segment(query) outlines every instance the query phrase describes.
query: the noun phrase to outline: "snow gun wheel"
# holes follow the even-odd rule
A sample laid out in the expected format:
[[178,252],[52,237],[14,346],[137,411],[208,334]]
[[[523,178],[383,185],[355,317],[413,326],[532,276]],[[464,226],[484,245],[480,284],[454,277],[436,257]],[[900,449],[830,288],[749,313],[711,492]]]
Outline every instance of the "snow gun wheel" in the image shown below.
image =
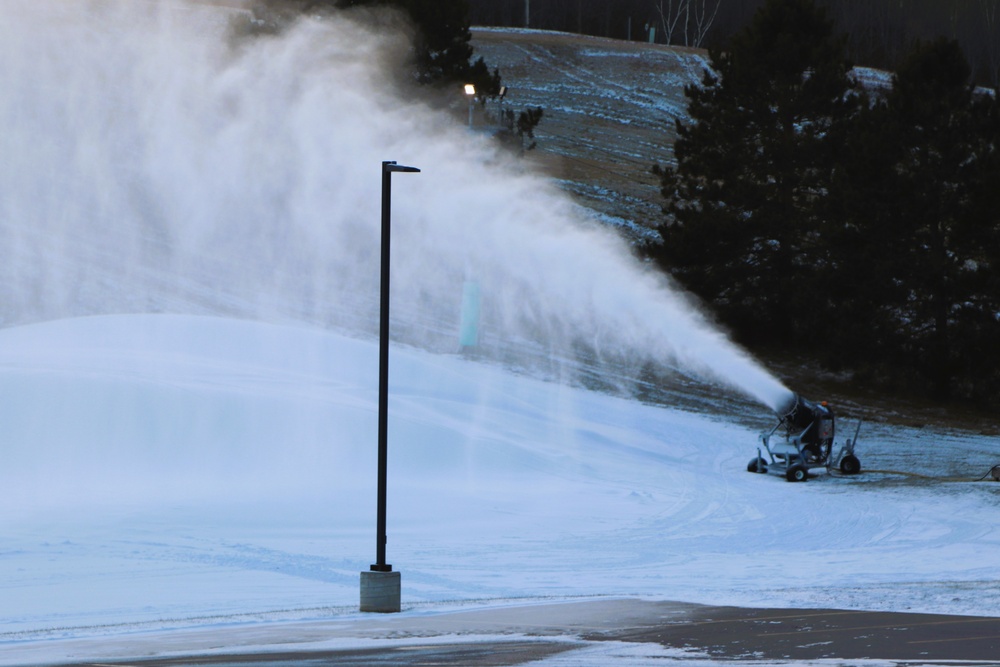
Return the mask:
[[861,469],[861,465],[859,459],[853,455],[846,455],[841,461],[839,467],[841,472],[846,475],[852,475],[860,473]]
[[805,482],[808,478],[808,471],[806,467],[799,465],[792,465],[786,472],[786,479],[790,482]]
[[766,473],[767,469],[766,464],[763,458],[759,457],[756,457],[750,461],[747,466],[747,471],[753,473]]

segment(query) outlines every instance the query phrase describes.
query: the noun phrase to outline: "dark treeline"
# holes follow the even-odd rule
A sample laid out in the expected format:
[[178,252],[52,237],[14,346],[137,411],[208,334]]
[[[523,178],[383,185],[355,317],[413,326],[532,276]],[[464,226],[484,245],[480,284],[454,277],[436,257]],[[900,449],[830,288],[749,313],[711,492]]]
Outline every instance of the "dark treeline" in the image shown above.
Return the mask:
[[646,248],[647,255],[708,304],[742,341],[755,350],[798,351],[835,369],[848,370],[866,384],[992,405],[1000,389],[1000,158],[1000,102],[994,94],[971,88],[971,69],[957,40],[942,38],[916,44],[901,61],[889,90],[870,97],[852,81],[845,56],[846,41],[814,0],[768,0],[749,26],[735,35],[725,49],[711,51],[711,69],[701,86],[687,86],[689,121],[677,121],[676,166],[658,167],[667,217],[660,229],[663,242]]
[[[765,0],[572,0],[469,0],[471,24],[558,30],[598,36],[647,41],[655,27],[655,42],[720,49],[735,34],[746,26]],[[930,41],[941,36],[955,40],[960,44],[971,67],[974,82],[996,88],[1000,85],[1000,0],[821,0],[818,4],[825,7],[837,30],[848,35],[847,55],[856,64],[895,70],[917,40]]]

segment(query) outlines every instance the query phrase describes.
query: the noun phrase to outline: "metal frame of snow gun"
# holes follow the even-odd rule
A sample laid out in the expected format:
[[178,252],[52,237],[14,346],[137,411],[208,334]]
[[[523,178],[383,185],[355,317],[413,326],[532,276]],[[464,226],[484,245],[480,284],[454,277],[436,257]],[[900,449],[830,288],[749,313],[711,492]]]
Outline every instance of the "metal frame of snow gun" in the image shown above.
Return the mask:
[[[834,443],[836,420],[832,410],[824,403],[816,404],[796,395],[782,409],[778,410],[779,421],[770,431],[761,434],[756,457],[749,462],[747,468],[748,472],[780,474],[792,482],[806,481],[810,475],[810,470],[817,468],[836,469],[847,476],[860,473],[860,462],[854,452],[861,424],[859,420],[853,438],[846,440],[837,450]],[[780,439],[773,437],[783,428]]]

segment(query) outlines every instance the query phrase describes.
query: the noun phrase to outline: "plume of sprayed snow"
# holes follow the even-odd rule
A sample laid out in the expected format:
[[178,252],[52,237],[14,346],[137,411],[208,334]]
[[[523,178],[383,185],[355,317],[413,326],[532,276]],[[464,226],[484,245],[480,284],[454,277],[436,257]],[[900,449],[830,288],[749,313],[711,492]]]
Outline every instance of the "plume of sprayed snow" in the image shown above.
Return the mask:
[[408,55],[401,34],[372,29],[345,15],[326,20],[303,20],[285,34],[232,47],[225,13],[179,2],[13,0],[0,18],[0,219],[4,243],[0,250],[0,279],[8,288],[3,316],[6,324],[95,313],[168,311],[308,322],[371,336],[377,329],[380,162],[388,159],[419,167],[423,173],[393,178],[392,335],[401,341],[435,350],[455,350],[463,281],[477,280],[483,293],[482,338],[487,353],[504,358],[574,359],[636,369],[647,363],[674,365],[730,385],[774,409],[790,392],[709,324],[659,276],[635,261],[624,242],[595,224],[560,191],[448,117],[399,93],[385,73]]

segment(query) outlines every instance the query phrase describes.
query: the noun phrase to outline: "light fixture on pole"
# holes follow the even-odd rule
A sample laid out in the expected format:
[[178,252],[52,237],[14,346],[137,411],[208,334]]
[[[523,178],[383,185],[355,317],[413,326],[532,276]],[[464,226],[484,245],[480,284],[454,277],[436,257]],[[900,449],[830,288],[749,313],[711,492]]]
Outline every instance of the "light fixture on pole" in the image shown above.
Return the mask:
[[399,571],[393,572],[391,564],[386,563],[387,435],[389,324],[391,200],[391,173],[396,172],[412,173],[419,172],[418,168],[399,165],[394,161],[382,161],[381,241],[379,384],[378,409],[378,494],[376,540],[376,563],[370,566],[370,570],[361,572],[360,610],[376,612],[399,612],[401,608],[401,579]]
[[472,84],[465,84],[464,90],[469,100],[469,127],[473,128],[473,117],[476,92],[476,87]]

